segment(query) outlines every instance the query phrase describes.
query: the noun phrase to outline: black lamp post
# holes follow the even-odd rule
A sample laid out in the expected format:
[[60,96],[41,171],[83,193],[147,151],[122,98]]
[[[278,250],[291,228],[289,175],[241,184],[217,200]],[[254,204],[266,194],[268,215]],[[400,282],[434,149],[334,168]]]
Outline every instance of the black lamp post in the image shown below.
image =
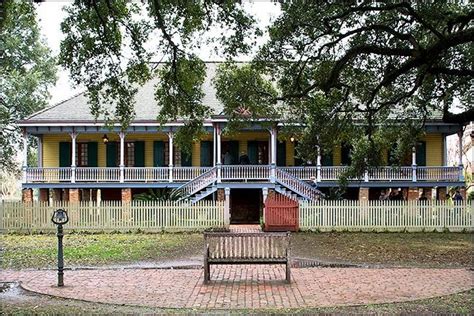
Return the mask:
[[63,233],[63,225],[68,222],[68,216],[66,211],[62,209],[57,209],[53,214],[52,218],[52,222],[57,225],[58,248],[58,287],[64,286],[63,277],[63,270],[64,266],[63,255],[63,244],[62,242],[64,234]]

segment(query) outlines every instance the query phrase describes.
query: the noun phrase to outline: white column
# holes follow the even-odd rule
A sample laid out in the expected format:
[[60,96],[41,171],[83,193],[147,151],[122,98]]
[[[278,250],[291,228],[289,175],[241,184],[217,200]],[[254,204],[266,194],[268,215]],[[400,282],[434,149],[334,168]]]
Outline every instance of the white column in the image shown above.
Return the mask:
[[216,137],[216,147],[217,151],[216,156],[217,178],[217,182],[220,183],[221,181],[221,169],[222,165],[221,160],[221,129],[219,125],[217,125],[219,124],[215,125]]
[[227,228],[230,224],[230,188],[226,187],[227,188],[224,188],[225,197],[224,204],[224,221]]
[[269,188],[265,187],[263,189],[262,187],[263,203],[264,203],[263,210],[263,219],[265,220],[266,211],[265,204],[266,200],[268,196],[268,189]]
[[316,161],[317,171],[317,175],[316,180],[318,183],[321,182],[321,149],[319,145],[316,147],[317,151],[317,157]]
[[275,181],[275,173],[277,154],[277,131],[276,127],[272,127],[270,130],[270,138],[271,158],[271,163],[270,178],[270,182],[274,183]]
[[23,133],[23,149],[22,156],[23,154],[22,169],[23,183],[25,183],[27,182],[27,178],[28,156],[28,132],[27,134],[25,130]]
[[124,143],[125,138],[125,134],[124,132],[120,132],[119,134],[120,142],[120,166],[119,164],[120,172],[120,182],[123,183],[124,181],[124,173],[125,163],[124,159],[125,149],[125,141]]
[[217,150],[216,145],[216,130],[214,126],[213,131],[213,165],[215,168],[216,164],[216,148]]
[[416,155],[416,146],[413,146],[412,149],[412,181],[415,182],[417,181],[417,172]]
[[169,142],[169,182],[173,182],[173,168],[174,154],[173,149],[174,145],[173,142],[174,136],[173,132],[169,132],[168,134]]
[[38,139],[38,157],[37,164],[38,162],[38,167],[43,167],[43,146],[42,135],[39,135],[37,139]]
[[270,132],[271,136],[271,164],[276,165],[277,159],[277,129],[274,127],[273,127]]
[[458,132],[458,148],[459,152],[458,159],[459,177],[460,182],[461,181],[464,181],[464,170],[462,157],[463,155],[463,132],[462,130]]
[[369,182],[369,176],[368,165],[367,160],[369,159],[365,158],[364,161],[365,159],[365,165],[364,178],[364,182]]
[[75,183],[76,173],[76,164],[77,166],[76,159],[76,147],[77,147],[76,143],[77,135],[79,135],[75,132],[70,133],[70,134],[72,142],[71,145],[72,149],[71,164],[71,183]]

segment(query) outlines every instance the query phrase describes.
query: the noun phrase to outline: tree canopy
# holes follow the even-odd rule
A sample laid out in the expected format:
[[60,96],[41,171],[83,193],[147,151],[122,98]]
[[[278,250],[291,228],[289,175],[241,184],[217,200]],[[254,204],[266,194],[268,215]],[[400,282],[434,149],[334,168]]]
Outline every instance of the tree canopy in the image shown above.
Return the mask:
[[15,162],[16,150],[21,147],[20,132],[16,124],[18,120],[22,119],[46,106],[49,99],[48,88],[55,84],[56,64],[51,52],[41,39],[34,4],[28,1],[18,1],[8,0],[0,2],[0,169],[11,170],[17,169]]
[[[421,134],[425,120],[437,116],[445,122],[463,125],[474,119],[472,99],[474,49],[473,6],[466,1],[419,1],[281,1],[281,15],[268,28],[268,40],[246,66],[227,63],[221,66],[214,81],[218,96],[232,122],[244,122],[257,117],[283,117],[288,123],[283,133],[297,135],[303,156],[314,159],[316,145],[328,151],[337,143],[350,143],[353,148],[353,164],[361,170],[368,165],[381,164],[380,149],[393,147],[394,142],[401,158]],[[182,117],[186,123],[184,140],[189,140],[200,131],[203,119],[210,113],[209,105],[202,103],[202,85],[205,74],[203,61],[195,53],[203,45],[219,51],[229,60],[236,56],[250,53],[255,38],[264,34],[256,26],[256,20],[236,1],[169,1],[151,0],[133,4],[126,1],[76,1],[67,9],[68,16],[61,26],[66,37],[61,46],[61,63],[69,70],[74,81],[87,87],[93,114],[118,120],[125,128],[133,117],[133,97],[138,86],[158,74],[162,83],[156,87],[155,97],[162,107],[158,120],[162,122]],[[106,104],[115,104],[115,112],[110,112]],[[158,67],[151,61],[163,61]]]

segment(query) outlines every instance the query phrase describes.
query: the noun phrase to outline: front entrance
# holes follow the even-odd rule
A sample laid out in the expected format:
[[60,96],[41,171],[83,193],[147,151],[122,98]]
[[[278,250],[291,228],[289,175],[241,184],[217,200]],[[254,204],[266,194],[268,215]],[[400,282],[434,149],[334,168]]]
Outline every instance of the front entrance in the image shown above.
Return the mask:
[[261,189],[232,189],[230,195],[230,202],[231,224],[248,224],[253,223],[258,224],[260,221],[260,217],[262,206],[262,198]]

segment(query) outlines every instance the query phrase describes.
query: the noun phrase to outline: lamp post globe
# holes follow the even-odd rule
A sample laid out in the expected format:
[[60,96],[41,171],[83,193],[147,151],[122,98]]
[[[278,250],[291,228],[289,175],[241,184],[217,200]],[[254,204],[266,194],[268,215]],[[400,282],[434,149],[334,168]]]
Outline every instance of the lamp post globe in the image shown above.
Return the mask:
[[63,225],[67,223],[69,219],[68,216],[67,212],[63,209],[57,209],[53,214],[52,219],[51,219],[54,224],[59,225]]
[[64,234],[63,233],[63,225],[67,223],[69,219],[67,212],[63,209],[57,209],[53,214],[51,219],[53,223],[57,225],[58,248],[58,287],[64,286],[63,278],[64,274],[63,269],[64,269],[63,250],[63,242],[62,242]]

